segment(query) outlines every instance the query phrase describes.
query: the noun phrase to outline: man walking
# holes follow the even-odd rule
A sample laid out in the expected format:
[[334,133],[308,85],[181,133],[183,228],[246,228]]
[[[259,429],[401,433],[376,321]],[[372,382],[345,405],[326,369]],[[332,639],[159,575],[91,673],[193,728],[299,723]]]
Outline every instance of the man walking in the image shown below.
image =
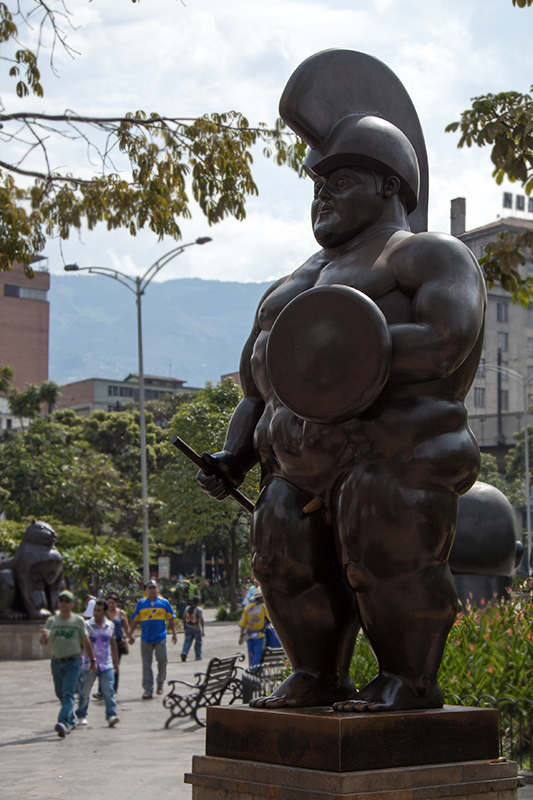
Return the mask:
[[192,597],[192,605],[189,605],[185,610],[183,618],[185,635],[183,647],[181,655],[181,660],[185,663],[193,640],[195,643],[195,660],[199,661],[202,657],[202,639],[205,634],[203,612],[200,606],[200,599],[198,595]]
[[92,674],[96,669],[96,662],[88,635],[86,623],[81,616],[72,613],[75,603],[74,595],[69,590],[63,590],[58,597],[59,612],[48,618],[39,641],[43,646],[51,639],[52,656],[51,667],[56,695],[62,704],[55,730],[61,739],[75,727],[76,719],[74,712],[75,692],[80,672],[81,664],[80,658],[82,646],[89,660],[89,670]]
[[141,624],[141,650],[143,666],[143,699],[152,699],[154,686],[154,680],[152,666],[154,652],[158,664],[157,687],[157,695],[162,694],[166,675],[167,659],[166,624],[168,620],[172,635],[173,644],[177,643],[177,634],[174,613],[168,600],[158,597],[157,583],[152,580],[145,586],[147,596],[138,602],[134,612],[131,617],[132,623],[130,631],[132,637],[140,617]]
[[106,719],[109,727],[114,727],[119,721],[116,711],[116,705],[114,689],[114,674],[118,669],[118,650],[115,635],[115,624],[106,618],[108,604],[106,600],[98,599],[94,604],[93,617],[87,624],[89,638],[92,645],[97,667],[96,673],[90,670],[90,664],[87,658],[82,658],[82,673],[83,677],[76,716],[79,725],[87,725],[87,713],[90,700],[90,693],[97,674],[99,678],[100,690],[105,703]]

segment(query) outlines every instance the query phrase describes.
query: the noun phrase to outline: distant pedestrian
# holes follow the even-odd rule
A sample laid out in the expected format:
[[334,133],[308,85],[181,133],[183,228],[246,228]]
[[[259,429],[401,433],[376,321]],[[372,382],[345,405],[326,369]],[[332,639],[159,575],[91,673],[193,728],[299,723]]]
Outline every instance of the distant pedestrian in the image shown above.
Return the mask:
[[202,639],[205,635],[203,611],[200,607],[200,597],[196,595],[192,597],[192,604],[186,608],[183,617],[185,638],[181,655],[181,659],[184,663],[187,658],[191,645],[194,639],[195,645],[195,660],[198,661],[202,659]]
[[64,738],[76,725],[76,718],[74,714],[75,692],[81,668],[80,654],[83,648],[88,658],[88,671],[93,674],[96,669],[96,662],[84,618],[72,612],[75,605],[74,595],[69,590],[63,590],[58,597],[59,612],[48,618],[39,641],[43,646],[51,639],[52,658],[51,667],[56,695],[62,704],[55,729],[60,738]]
[[96,599],[93,595],[87,594],[84,599],[85,608],[82,614],[83,618],[87,621],[91,619],[93,615],[93,611]]
[[131,625],[130,632],[132,637],[136,628],[138,619],[141,619],[141,651],[143,666],[142,681],[144,690],[143,699],[151,699],[153,695],[154,681],[152,666],[154,653],[158,664],[157,687],[157,694],[162,694],[166,676],[167,660],[167,637],[166,624],[168,620],[172,635],[173,644],[177,643],[177,635],[174,612],[168,600],[158,596],[157,584],[152,579],[146,586],[146,598],[139,601],[131,617]]
[[[113,622],[115,627],[115,636],[118,652],[118,660],[120,666],[121,657],[129,653],[128,642],[131,646],[135,643],[135,639],[131,636],[129,623],[125,612],[118,607],[119,599],[117,593],[111,592],[106,597],[108,608],[106,614],[107,618]],[[114,674],[114,691],[117,692],[119,681],[119,668]]]
[[239,640],[239,645],[243,644],[246,631],[247,637],[247,643],[249,659],[249,666],[252,667],[260,663],[262,653],[265,647],[265,630],[269,624],[269,620],[267,614],[263,601],[262,591],[260,587],[256,587],[253,592],[253,600],[247,605],[242,614],[239,624],[241,630]]
[[116,711],[116,703],[114,689],[114,671],[118,669],[118,650],[115,635],[115,628],[114,623],[106,618],[108,604],[106,600],[98,599],[95,603],[92,619],[87,623],[88,633],[96,661],[96,671],[90,669],[89,659],[82,658],[82,681],[79,699],[79,705],[76,711],[76,716],[80,725],[87,724],[87,715],[91,689],[96,678],[98,676],[100,689],[105,705],[106,719],[109,727],[114,727],[119,721]]

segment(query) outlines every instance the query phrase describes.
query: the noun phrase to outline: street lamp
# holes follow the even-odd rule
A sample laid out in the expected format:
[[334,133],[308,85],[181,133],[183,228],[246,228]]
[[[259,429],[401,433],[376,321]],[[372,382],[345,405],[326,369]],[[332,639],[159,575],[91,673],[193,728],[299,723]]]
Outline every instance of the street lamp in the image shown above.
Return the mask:
[[528,573],[530,576],[532,571],[531,564],[532,537],[531,518],[531,489],[530,482],[529,449],[528,424],[527,417],[528,413],[527,388],[533,381],[533,374],[526,378],[523,374],[507,367],[497,365],[487,364],[486,368],[506,375],[514,379],[522,386],[523,396],[523,411],[524,433],[525,458],[526,504],[527,530],[528,556]]
[[142,277],[132,277],[114,269],[99,266],[81,267],[74,263],[65,265],[64,270],[68,272],[83,271],[115,279],[135,294],[137,307],[138,358],[139,380],[139,403],[140,411],[141,489],[143,533],[142,539],[143,561],[143,583],[147,583],[149,579],[148,517],[147,500],[147,476],[144,381],[142,331],[141,299],[148,285],[163,267],[176,257],[180,255],[188,246],[201,245],[212,241],[211,237],[200,237],[193,242],[181,245],[168,252],[150,266]]

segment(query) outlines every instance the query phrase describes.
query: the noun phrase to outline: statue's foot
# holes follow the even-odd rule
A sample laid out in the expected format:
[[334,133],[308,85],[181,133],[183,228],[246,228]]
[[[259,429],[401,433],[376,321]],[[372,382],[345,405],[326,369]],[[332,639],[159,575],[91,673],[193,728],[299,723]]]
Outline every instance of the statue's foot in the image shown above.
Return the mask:
[[444,693],[437,682],[424,694],[417,692],[397,676],[386,673],[381,673],[360,691],[356,699],[334,703],[332,708],[336,711],[353,712],[400,711],[438,708],[442,708],[444,703]]
[[349,675],[342,678],[338,675],[321,677],[302,671],[294,671],[269,697],[262,697],[251,700],[249,706],[259,708],[269,708],[273,709],[286,707],[290,708],[324,706],[330,706],[334,703],[352,698],[357,694],[354,683]]

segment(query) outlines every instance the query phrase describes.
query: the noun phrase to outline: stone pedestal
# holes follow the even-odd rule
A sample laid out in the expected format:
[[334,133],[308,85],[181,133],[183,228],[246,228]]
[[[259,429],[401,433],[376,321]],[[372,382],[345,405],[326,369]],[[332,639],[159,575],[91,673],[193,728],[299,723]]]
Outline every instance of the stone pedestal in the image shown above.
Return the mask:
[[325,708],[283,710],[213,707],[207,710],[206,756],[194,756],[192,771],[184,780],[192,785],[192,800],[263,800],[268,797],[284,800],[430,800],[434,798],[486,800],[517,800],[517,765],[499,758],[499,715],[497,710],[453,707],[427,711],[366,714],[337,713]]
[[481,761],[344,773],[286,767],[255,762],[203,756],[194,756],[192,773],[185,775],[185,782],[192,784],[192,800],[264,800],[269,797],[278,800],[431,800],[438,798],[449,800],[517,800],[517,768],[515,762]]
[[39,641],[45,622],[36,621],[2,622],[0,624],[0,661],[15,660],[27,660],[50,659],[51,655],[50,641],[43,647]]

